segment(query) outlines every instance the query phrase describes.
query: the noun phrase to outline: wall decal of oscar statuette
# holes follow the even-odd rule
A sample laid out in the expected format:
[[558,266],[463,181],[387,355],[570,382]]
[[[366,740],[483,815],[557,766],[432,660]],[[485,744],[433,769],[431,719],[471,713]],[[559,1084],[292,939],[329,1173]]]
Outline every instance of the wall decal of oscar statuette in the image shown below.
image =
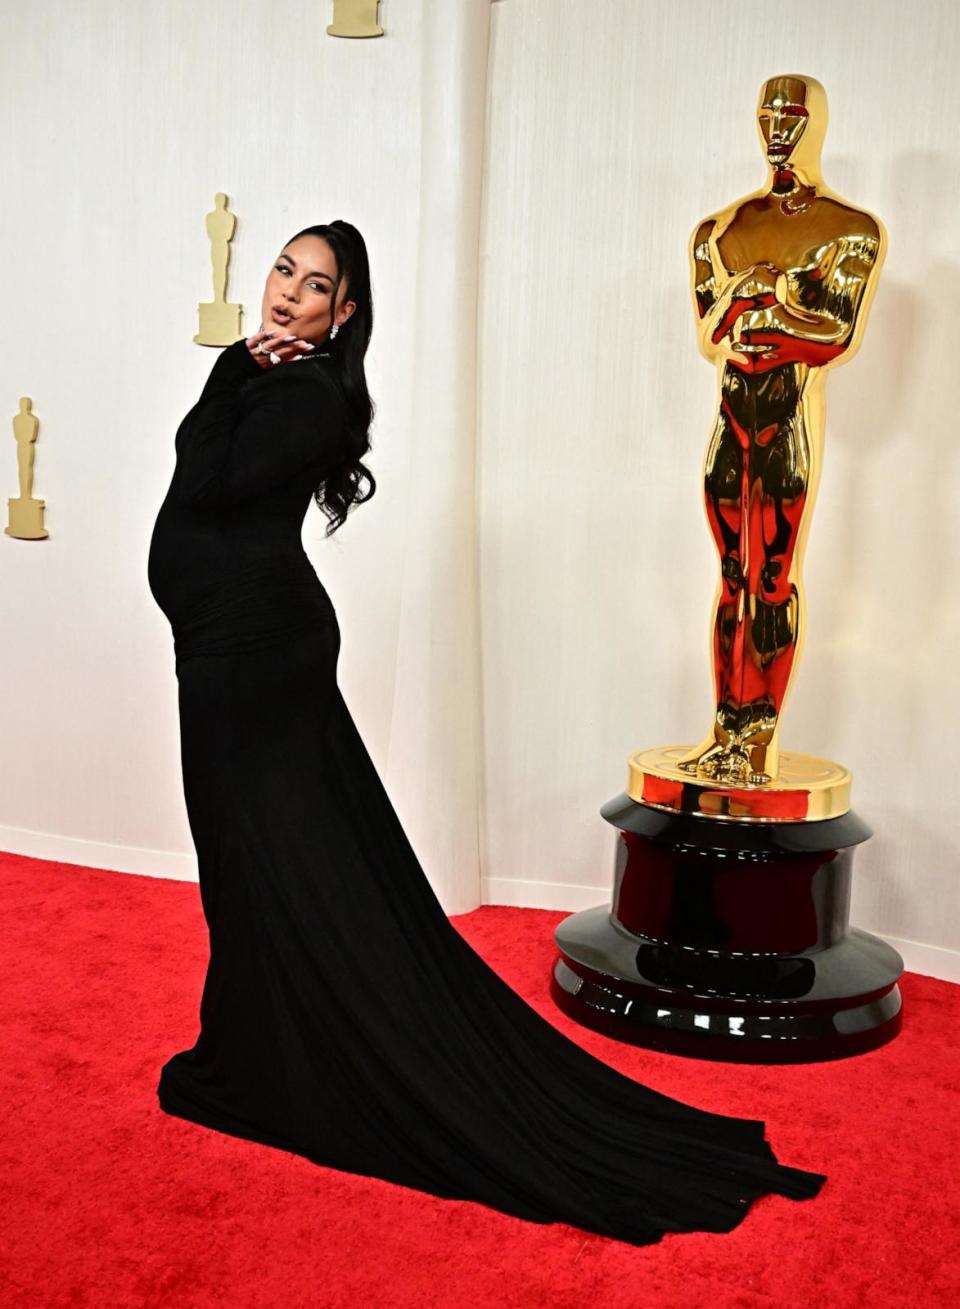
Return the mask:
[[8,524],[5,529],[5,534],[21,539],[44,539],[49,535],[43,524],[45,501],[32,497],[35,447],[40,422],[32,411],[32,399],[23,396],[19,402],[19,413],[11,420],[16,440],[20,497],[8,499]]
[[329,35],[337,37],[356,38],[369,38],[383,36],[385,31],[378,23],[379,0],[334,0],[333,9],[333,22],[325,29]]
[[215,208],[206,215],[206,230],[210,241],[213,285],[213,302],[198,304],[199,330],[193,339],[196,343],[213,346],[228,346],[242,337],[241,326],[242,305],[227,303],[225,299],[231,239],[235,232],[236,216],[227,210],[227,194],[218,191],[215,196]]

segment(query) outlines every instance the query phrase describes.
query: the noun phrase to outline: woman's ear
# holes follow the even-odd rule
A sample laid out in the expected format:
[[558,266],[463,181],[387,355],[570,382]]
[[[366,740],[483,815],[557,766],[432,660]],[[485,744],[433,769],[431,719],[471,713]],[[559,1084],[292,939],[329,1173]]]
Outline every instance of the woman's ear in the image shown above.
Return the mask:
[[356,308],[356,303],[347,299],[340,307],[335,317],[335,321],[341,325],[347,321],[352,315]]

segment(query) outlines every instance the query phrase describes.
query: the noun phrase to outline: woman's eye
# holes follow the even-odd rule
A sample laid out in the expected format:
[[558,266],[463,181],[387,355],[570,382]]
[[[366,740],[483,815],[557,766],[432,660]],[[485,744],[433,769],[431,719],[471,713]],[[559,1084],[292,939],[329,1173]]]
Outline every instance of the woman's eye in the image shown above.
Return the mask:
[[323,284],[316,283],[310,283],[311,287],[321,293],[327,293],[329,288]]
[[290,270],[286,266],[277,264],[279,265],[275,265],[275,270],[283,272],[289,272]]

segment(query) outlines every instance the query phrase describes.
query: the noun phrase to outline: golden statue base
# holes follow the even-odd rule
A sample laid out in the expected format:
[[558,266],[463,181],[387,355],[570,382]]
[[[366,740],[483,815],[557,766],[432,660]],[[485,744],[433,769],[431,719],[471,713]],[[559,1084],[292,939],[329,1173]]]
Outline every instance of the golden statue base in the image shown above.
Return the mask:
[[6,534],[19,539],[43,539],[48,537],[48,533],[43,524],[45,500],[39,499],[9,498],[8,503],[8,525],[5,529]]
[[210,302],[198,304],[199,322],[199,331],[193,338],[195,343],[213,346],[229,346],[242,337],[241,324],[242,305],[223,302]]
[[841,816],[850,810],[851,775],[849,771],[837,763],[807,755],[780,753],[778,777],[771,782],[754,784],[705,778],[679,767],[678,761],[690,751],[688,746],[670,746],[641,751],[629,757],[626,795],[639,803],[668,812],[701,815],[708,818],[757,823],[822,821]]
[[335,0],[333,21],[326,29],[327,34],[335,37],[358,38],[372,38],[384,35],[384,30],[377,20],[378,16],[379,0]]

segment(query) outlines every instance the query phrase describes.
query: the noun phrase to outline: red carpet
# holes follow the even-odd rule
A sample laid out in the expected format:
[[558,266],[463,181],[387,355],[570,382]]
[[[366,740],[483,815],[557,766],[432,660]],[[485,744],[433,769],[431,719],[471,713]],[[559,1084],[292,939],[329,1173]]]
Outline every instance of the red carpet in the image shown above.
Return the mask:
[[283,1152],[231,1139],[164,1115],[155,1099],[160,1063],[193,1040],[206,945],[197,886],[0,854],[3,935],[0,1069],[4,1130],[0,1160],[0,1308],[203,1309],[407,1309],[414,1306],[579,1309],[811,1309],[945,1309],[960,1304],[957,1265],[960,1139],[958,1115],[960,987],[910,974],[904,979],[905,1019],[903,1034],[886,1048],[848,1061],[781,1068],[702,1063],[625,1047],[565,1020],[547,997],[556,912],[486,907],[453,920],[464,936],[530,1004],[591,1052],[654,1088],[710,1110],[764,1119],[781,1162],[826,1172],[830,1177],[818,1199],[800,1203],[764,1196],[732,1234],[667,1235],[657,1246],[637,1248],[564,1226],[527,1223],[467,1202],[444,1201],[385,1182],[340,1174]]

